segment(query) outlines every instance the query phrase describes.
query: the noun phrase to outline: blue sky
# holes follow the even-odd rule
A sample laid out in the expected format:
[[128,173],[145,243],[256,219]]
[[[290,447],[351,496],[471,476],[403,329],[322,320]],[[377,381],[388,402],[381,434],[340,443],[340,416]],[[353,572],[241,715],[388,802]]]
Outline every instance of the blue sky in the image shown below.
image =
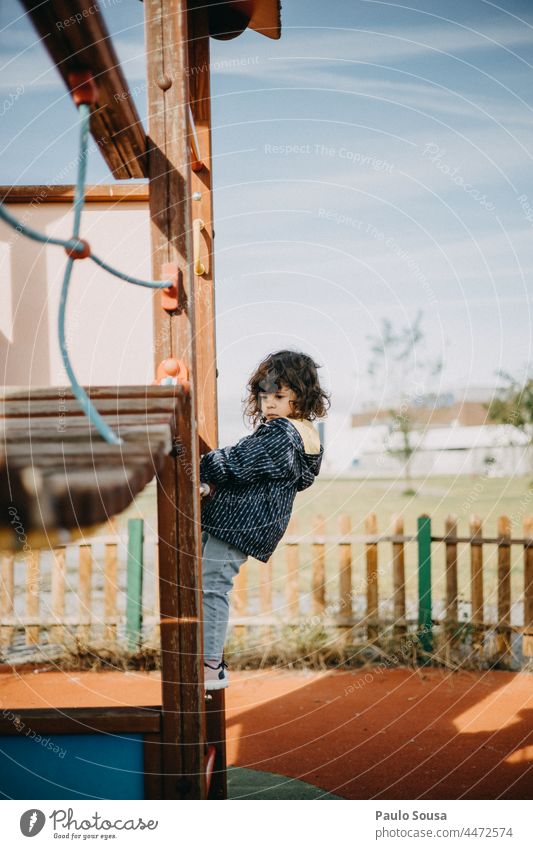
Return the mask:
[[[280,347],[302,348],[317,359],[336,412],[346,415],[377,394],[392,393],[393,386],[372,387],[366,374],[370,336],[379,333],[383,318],[405,327],[423,310],[427,356],[442,356],[445,368],[431,390],[494,384],[498,368],[522,375],[531,354],[530,294],[533,259],[533,10],[530,3],[448,2],[397,2],[285,0],[282,11],[283,33],[279,42],[248,32],[234,41],[212,42],[213,129],[215,194],[217,335],[221,418],[239,424],[240,402],[248,374],[265,354]],[[76,150],[75,113],[58,76],[17,2],[4,0],[0,8],[0,87],[3,103],[0,142],[0,183],[59,183],[57,176]],[[142,3],[106,0],[102,7],[142,117],[146,117]],[[94,153],[89,164],[89,182],[110,182],[104,162]]]

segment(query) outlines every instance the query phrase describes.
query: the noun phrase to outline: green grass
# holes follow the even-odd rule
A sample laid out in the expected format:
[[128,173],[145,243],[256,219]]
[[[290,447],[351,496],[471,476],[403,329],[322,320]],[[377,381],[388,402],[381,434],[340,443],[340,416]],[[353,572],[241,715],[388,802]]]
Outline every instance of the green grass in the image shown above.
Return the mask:
[[470,514],[477,513],[484,521],[483,531],[495,536],[498,516],[504,514],[514,517],[514,533],[521,536],[521,526],[524,515],[533,512],[533,490],[529,486],[529,478],[489,478],[477,476],[473,477],[438,477],[420,481],[413,481],[414,496],[404,496],[405,485],[402,480],[361,481],[344,479],[332,481],[319,479],[310,489],[298,494],[295,507],[295,511],[304,527],[309,522],[312,514],[320,512],[325,517],[332,532],[341,513],[346,512],[351,515],[354,533],[362,533],[365,514],[372,512],[377,514],[379,531],[386,532],[392,514],[401,513],[404,517],[406,533],[415,533],[417,516],[426,513],[431,516],[433,529],[437,533],[443,532],[445,519],[450,513],[456,514],[459,522],[459,531],[467,533]]

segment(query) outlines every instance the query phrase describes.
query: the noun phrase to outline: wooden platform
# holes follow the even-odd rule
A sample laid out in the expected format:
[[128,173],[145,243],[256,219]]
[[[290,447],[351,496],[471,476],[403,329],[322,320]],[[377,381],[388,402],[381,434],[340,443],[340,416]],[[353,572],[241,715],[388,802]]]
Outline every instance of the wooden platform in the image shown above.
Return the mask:
[[41,389],[4,389],[0,396],[0,545],[20,549],[29,539],[34,546],[41,541],[67,541],[74,531],[94,526],[121,512],[161,469],[165,458],[177,442],[180,403],[185,391],[177,386],[144,386],[90,387],[86,389],[97,410],[124,441],[122,445],[112,446],[105,442],[88,420],[70,391],[64,387]]

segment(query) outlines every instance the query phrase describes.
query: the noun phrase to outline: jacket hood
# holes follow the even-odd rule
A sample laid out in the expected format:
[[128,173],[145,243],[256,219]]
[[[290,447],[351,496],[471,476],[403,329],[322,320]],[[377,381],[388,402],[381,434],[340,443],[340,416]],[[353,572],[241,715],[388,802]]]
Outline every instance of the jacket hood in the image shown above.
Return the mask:
[[299,453],[300,469],[300,478],[298,484],[298,491],[305,489],[312,485],[320,470],[324,450],[317,431],[310,421],[302,419],[292,419],[287,419],[296,430],[301,437],[301,441]]
[[311,454],[319,454],[321,446],[319,436],[317,431],[310,420],[300,419],[287,419],[298,431],[303,441],[305,452]]

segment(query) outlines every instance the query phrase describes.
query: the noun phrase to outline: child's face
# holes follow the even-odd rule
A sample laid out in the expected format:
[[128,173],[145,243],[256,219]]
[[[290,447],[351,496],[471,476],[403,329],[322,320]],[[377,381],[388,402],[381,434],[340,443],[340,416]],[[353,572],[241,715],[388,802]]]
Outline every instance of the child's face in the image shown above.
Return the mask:
[[293,413],[292,402],[296,400],[296,393],[288,387],[282,385],[282,387],[274,393],[260,392],[258,396],[262,414],[266,416],[268,420],[279,417],[292,417]]

